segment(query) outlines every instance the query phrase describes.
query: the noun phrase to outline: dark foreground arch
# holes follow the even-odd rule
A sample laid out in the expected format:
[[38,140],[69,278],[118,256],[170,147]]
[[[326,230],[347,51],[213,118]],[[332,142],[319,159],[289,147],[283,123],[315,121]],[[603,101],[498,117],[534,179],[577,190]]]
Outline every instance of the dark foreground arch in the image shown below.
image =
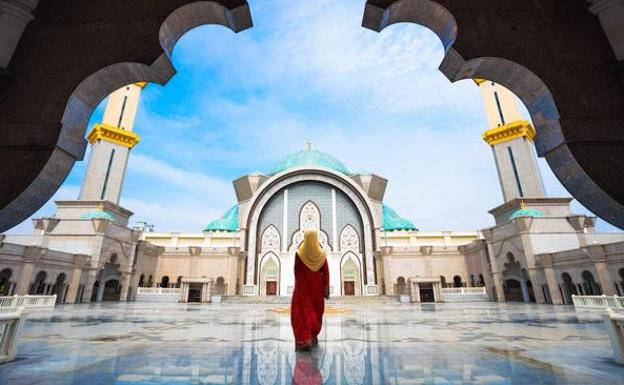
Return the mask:
[[35,20],[28,25],[8,67],[8,73],[0,72],[0,162],[3,166],[0,172],[0,233],[25,219],[43,205],[58,189],[77,160],[82,160],[86,149],[85,133],[90,115],[99,102],[115,90],[125,85],[143,81],[164,84],[176,73],[170,58],[175,43],[186,31],[203,24],[220,24],[236,32],[252,27],[252,22],[247,2],[243,0],[196,1],[192,0],[69,0],[65,1],[41,1],[35,12]]
[[367,0],[363,23],[364,27],[379,31],[392,24],[402,22],[418,23],[429,28],[439,36],[447,53],[439,69],[452,81],[471,78],[484,78],[504,85],[522,99],[532,115],[537,131],[535,142],[538,154],[546,159],[556,175],[569,192],[585,206],[605,220],[624,229],[624,184],[620,176],[624,168],[624,68],[616,66],[616,58],[601,27],[597,17],[588,11],[588,3],[584,0],[555,1],[533,0]]

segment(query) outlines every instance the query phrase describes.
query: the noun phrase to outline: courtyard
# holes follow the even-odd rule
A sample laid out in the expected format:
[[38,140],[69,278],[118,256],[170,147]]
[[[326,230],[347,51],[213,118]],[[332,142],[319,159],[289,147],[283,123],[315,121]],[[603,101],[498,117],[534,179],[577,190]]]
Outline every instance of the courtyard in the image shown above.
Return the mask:
[[22,329],[17,359],[0,367],[0,383],[13,385],[74,384],[291,384],[295,364],[312,362],[327,384],[624,384],[624,368],[613,363],[611,347],[601,319],[601,311],[577,311],[567,306],[533,305],[505,303],[441,304],[374,304],[340,305],[351,307],[349,312],[327,312],[318,350],[309,355],[295,355],[289,315],[273,311],[277,305],[263,304],[190,304],[111,303],[56,306],[54,310],[31,311]]

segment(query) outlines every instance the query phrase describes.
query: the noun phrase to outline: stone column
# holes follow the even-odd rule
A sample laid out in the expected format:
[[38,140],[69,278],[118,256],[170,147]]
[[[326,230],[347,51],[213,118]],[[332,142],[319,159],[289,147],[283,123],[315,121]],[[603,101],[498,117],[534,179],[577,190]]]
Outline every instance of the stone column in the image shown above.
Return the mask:
[[7,67],[18,44],[24,30],[29,22],[34,19],[32,13],[38,4],[39,0],[0,0],[0,68],[7,68]]
[[17,286],[15,290],[15,295],[24,295],[28,294],[33,278],[36,266],[39,260],[44,253],[44,249],[36,246],[25,246],[24,258],[25,262],[23,266],[21,274],[17,282]]
[[588,9],[598,17],[618,60],[620,61],[624,61],[624,0],[590,0],[592,6]]
[[591,259],[594,264],[598,277],[597,277],[602,289],[603,294],[607,295],[612,296],[617,294],[615,287],[615,283],[608,269],[606,262],[606,257],[603,245],[592,245],[592,246],[585,247]]
[[129,273],[122,273],[122,276],[120,280],[120,284],[122,285],[121,289],[120,298],[120,302],[126,302],[128,296],[129,290],[131,283],[131,274]]
[[530,268],[528,273],[533,287],[533,290],[537,304],[545,304],[546,302],[543,291],[542,287],[544,283],[542,279],[540,279],[538,272],[535,268]]
[[420,303],[420,292],[419,283],[415,282],[416,281],[409,280],[411,296],[411,302],[416,303]]
[[66,299],[65,303],[76,303],[83,268],[85,267],[88,260],[90,256],[77,254],[74,257],[73,269],[71,273],[67,289]]
[[546,278],[550,294],[553,303],[558,305],[564,303],[559,289],[559,285],[553,267],[544,267],[544,271]]
[[505,294],[503,288],[502,276],[501,273],[497,272],[493,272],[492,275],[496,292],[498,302],[505,302]]
[[91,299],[93,291],[93,287],[97,277],[97,269],[92,269],[87,272],[87,277],[84,284],[84,289],[82,299],[82,303],[87,303],[91,302]]

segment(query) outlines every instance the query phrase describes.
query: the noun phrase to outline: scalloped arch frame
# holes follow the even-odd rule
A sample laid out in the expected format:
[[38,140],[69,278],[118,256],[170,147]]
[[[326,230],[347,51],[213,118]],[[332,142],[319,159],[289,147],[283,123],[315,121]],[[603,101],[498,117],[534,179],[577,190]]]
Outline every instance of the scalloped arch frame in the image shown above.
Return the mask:
[[523,101],[531,115],[537,132],[534,142],[539,156],[545,158],[555,175],[576,200],[606,221],[620,228],[624,228],[624,206],[601,189],[584,170],[574,157],[567,143],[561,127],[559,111],[552,94],[545,83],[534,73],[527,68],[513,61],[495,57],[483,57],[467,60],[452,47],[459,33],[457,22],[449,10],[433,0],[397,0],[386,8],[381,8],[366,2],[362,26],[378,33],[390,25],[403,22],[419,24],[430,29],[440,38],[446,54],[439,68],[442,73],[452,82],[467,79],[482,78],[501,84],[512,91]]

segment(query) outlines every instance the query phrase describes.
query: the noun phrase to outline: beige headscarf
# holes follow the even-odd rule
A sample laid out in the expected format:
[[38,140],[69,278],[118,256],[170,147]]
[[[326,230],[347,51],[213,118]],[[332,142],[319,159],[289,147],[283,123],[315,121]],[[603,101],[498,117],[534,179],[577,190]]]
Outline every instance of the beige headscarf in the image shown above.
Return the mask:
[[306,230],[304,234],[304,240],[297,250],[297,253],[302,262],[311,270],[315,272],[319,271],[324,264],[326,256],[324,251],[321,247],[318,238],[318,232],[314,230]]

